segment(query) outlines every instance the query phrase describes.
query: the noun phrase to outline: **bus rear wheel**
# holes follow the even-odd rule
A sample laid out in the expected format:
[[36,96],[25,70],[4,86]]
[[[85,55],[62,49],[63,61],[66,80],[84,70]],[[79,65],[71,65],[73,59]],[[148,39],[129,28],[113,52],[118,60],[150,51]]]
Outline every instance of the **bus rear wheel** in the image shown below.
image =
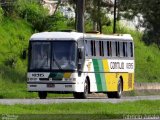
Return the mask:
[[121,98],[122,94],[122,83],[120,79],[118,82],[118,87],[116,92],[108,92],[107,94],[108,98],[117,98],[117,99]]
[[116,93],[115,94],[115,98],[121,98],[122,94],[122,84],[121,80],[119,80],[118,85],[118,89]]
[[46,99],[47,95],[47,92],[43,91],[39,91],[38,94],[39,98],[42,99]]

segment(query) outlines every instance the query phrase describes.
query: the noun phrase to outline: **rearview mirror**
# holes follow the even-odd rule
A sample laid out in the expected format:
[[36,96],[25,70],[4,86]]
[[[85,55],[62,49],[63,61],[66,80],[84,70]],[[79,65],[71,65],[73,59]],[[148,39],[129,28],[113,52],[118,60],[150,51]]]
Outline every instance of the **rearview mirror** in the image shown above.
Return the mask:
[[82,59],[83,58],[84,48],[82,47],[80,48],[78,48],[78,55],[79,59]]
[[82,64],[80,63],[78,63],[78,71],[82,71]]

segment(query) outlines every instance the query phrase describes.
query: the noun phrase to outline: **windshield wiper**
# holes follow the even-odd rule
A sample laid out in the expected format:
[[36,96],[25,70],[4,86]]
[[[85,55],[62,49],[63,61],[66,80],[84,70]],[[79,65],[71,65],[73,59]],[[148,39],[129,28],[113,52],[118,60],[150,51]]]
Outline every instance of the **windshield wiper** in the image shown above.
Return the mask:
[[62,70],[61,66],[59,64],[55,58],[53,53],[53,59],[59,69]]

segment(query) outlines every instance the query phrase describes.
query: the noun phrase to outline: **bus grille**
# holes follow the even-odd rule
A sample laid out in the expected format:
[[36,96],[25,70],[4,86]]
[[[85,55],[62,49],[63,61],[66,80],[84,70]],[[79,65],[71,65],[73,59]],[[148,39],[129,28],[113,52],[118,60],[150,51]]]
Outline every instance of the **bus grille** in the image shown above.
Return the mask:
[[[39,78],[40,81],[49,81],[49,78]],[[63,80],[61,79],[51,79],[54,80]]]

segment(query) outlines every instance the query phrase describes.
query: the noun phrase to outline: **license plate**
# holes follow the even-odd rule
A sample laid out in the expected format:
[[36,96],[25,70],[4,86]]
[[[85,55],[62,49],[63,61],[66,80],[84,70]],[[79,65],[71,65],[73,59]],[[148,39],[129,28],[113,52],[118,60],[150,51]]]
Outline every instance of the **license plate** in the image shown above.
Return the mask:
[[47,84],[47,87],[55,87],[55,84]]

